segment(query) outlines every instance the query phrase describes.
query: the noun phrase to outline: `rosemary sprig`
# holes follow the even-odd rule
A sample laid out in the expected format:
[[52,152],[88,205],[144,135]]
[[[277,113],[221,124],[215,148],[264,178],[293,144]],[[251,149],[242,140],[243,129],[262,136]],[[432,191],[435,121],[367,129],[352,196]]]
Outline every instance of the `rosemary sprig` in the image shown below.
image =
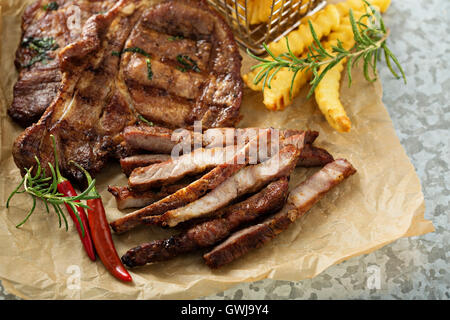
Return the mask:
[[188,56],[184,55],[177,55],[176,60],[177,58],[177,60],[181,66],[177,66],[177,69],[183,72],[190,71],[188,70],[192,70],[195,72],[201,72],[201,71],[197,64],[193,59]]
[[[151,55],[141,48],[137,47],[131,47],[129,48],[125,48],[122,52],[122,53],[129,52],[140,54],[146,57],[145,62],[146,60],[147,72],[147,78],[152,81],[153,75],[153,74],[151,62]],[[121,52],[116,51],[112,51],[110,55],[116,56],[120,56]]]
[[47,52],[56,50],[60,47],[55,41],[53,37],[39,38],[27,37],[22,40],[21,47],[26,47],[32,50],[36,53],[27,63],[22,66],[25,68],[27,68],[34,64],[34,63],[42,61],[45,65],[48,62],[46,61],[54,59],[48,56]]
[[37,166],[35,176],[32,175],[33,167],[25,169],[26,173],[19,184],[8,197],[6,204],[6,208],[9,208],[10,202],[14,195],[26,192],[31,195],[33,201],[32,206],[23,221],[15,226],[18,228],[23,225],[29,218],[35,210],[37,199],[43,200],[47,213],[50,213],[49,206],[52,206],[58,217],[59,227],[61,227],[63,219],[66,231],[68,230],[68,223],[61,205],[68,204],[76,215],[76,207],[89,208],[88,206],[79,201],[93,199],[94,197],[88,195],[90,190],[95,187],[95,179],[90,183],[86,190],[76,196],[65,196],[61,193],[58,192],[57,187],[58,182],[55,170],[51,163],[47,163],[51,172],[51,176],[47,176],[44,169],[36,156],[35,158]]
[[[352,68],[356,65],[359,60],[363,60],[363,68],[364,76],[367,80],[372,82],[376,80],[377,62],[381,57],[383,51],[387,66],[396,79],[403,78],[406,84],[406,76],[398,60],[387,46],[386,41],[389,35],[389,32],[385,25],[380,13],[365,0],[364,0],[366,7],[366,12],[356,22],[352,9],[349,10],[349,17],[355,42],[354,46],[348,50],[343,47],[342,42],[338,40],[336,46],[331,46],[332,52],[328,52],[323,48],[311,22],[308,21],[310,30],[314,41],[312,45],[308,47],[306,57],[302,58],[297,57],[290,49],[288,39],[286,36],[287,51],[276,57],[266,45],[267,44],[263,44],[265,50],[273,60],[255,56],[247,49],[248,55],[261,63],[252,67],[251,70],[260,69],[254,78],[252,83],[257,84],[263,80],[263,92],[265,87],[271,88],[271,81],[275,75],[283,68],[289,68],[293,73],[290,90],[292,98],[293,84],[298,73],[302,71],[311,71],[313,76],[310,82],[311,87],[308,93],[307,98],[311,97],[315,89],[326,73],[344,59],[347,59],[347,66],[345,70],[348,75],[349,86],[351,86],[352,80]],[[375,77],[370,78],[370,69]],[[324,66],[323,70],[319,73],[319,69]],[[394,70],[393,63],[398,70]]]
[[151,58],[150,54],[146,52],[146,51],[139,47],[131,47],[127,48],[124,48],[126,49],[122,50],[123,53],[128,52],[137,53],[142,55],[148,58]]
[[154,126],[154,123],[146,119],[140,114],[137,115],[139,116],[137,116],[139,120],[140,121],[148,125],[149,126]]
[[58,9],[59,7],[58,3],[54,1],[51,2],[43,6],[42,9],[46,11],[53,11]]

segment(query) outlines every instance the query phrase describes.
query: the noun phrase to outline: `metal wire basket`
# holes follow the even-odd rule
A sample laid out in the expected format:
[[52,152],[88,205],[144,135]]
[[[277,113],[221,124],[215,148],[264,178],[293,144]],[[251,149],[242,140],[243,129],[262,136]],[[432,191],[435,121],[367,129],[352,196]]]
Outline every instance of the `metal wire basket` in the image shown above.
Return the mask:
[[[326,4],[325,0],[243,0],[208,0],[226,19],[234,31],[236,41],[244,47],[247,48],[255,54],[260,55],[265,52],[262,44],[271,42],[280,39],[299,26],[300,19],[321,9]],[[255,10],[264,11],[265,15],[263,21],[254,20],[254,14]]]

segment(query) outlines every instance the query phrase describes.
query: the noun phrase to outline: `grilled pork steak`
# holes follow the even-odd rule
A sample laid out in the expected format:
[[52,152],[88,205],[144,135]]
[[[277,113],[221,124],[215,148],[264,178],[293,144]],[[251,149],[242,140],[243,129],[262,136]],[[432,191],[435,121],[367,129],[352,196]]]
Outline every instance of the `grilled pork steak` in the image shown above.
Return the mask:
[[347,161],[343,159],[338,159],[333,162],[328,164],[293,190],[290,192],[287,202],[281,211],[263,221],[263,222],[238,231],[222,243],[206,254],[203,257],[207,265],[212,268],[217,268],[238,258],[254,248],[258,248],[275,237],[290,226],[295,220],[303,215],[332,188],[356,172],[352,165]]
[[190,252],[205,247],[211,246],[226,238],[232,232],[242,225],[249,223],[262,216],[280,209],[283,205],[286,199],[288,192],[288,179],[285,177],[271,183],[256,194],[240,202],[225,208],[214,214],[217,218],[198,224],[181,233],[164,240],[157,240],[147,243],[142,244],[129,250],[122,256],[122,260],[127,266],[131,267],[143,265],[147,263],[166,260],[170,259],[181,254]]
[[231,31],[222,18],[203,1],[185,0],[181,1],[166,1],[151,8],[144,13],[131,34],[125,46],[125,50],[134,50],[139,47],[140,51],[126,55],[122,61],[123,75],[130,93],[131,101],[137,111],[149,120],[170,127],[190,127],[197,121],[202,121],[203,127],[233,126],[238,119],[240,105],[242,98],[243,83],[240,77],[241,59],[238,48],[234,41]]
[[[124,154],[121,133],[125,127],[137,122],[137,113],[141,113],[150,120],[169,126],[191,126],[195,120],[203,120],[203,126],[233,125],[237,119],[242,93],[242,82],[239,76],[240,57],[230,29],[216,13],[202,0],[168,0],[155,6],[144,0],[120,0],[106,13],[94,15],[86,22],[79,40],[70,44],[59,52],[59,57],[62,79],[58,94],[37,123],[26,129],[14,143],[13,154],[16,164],[22,171],[35,165],[35,154],[43,165],[53,161],[53,150],[49,134],[55,135],[62,173],[72,180],[83,183],[84,178],[81,172],[69,164],[70,159],[77,162],[95,176],[110,158],[119,157]],[[173,51],[169,50],[170,42],[178,49],[176,42],[182,38],[192,44],[193,40],[198,48],[202,48],[195,57],[172,60]],[[172,90],[174,81],[179,85],[192,83],[199,76],[205,81],[198,89],[199,96],[179,98]],[[154,39],[161,39],[161,35],[174,38],[164,42],[167,49],[150,52],[151,47],[139,48],[145,43],[139,42],[141,32],[146,35],[156,32],[160,35]],[[172,109],[175,115],[182,114],[187,105],[190,109],[189,116],[185,117],[182,123],[174,118],[157,117],[159,110],[166,115],[170,108],[166,100],[177,101],[177,110]],[[189,68],[184,62],[192,60],[205,69]],[[202,53],[210,44],[210,51],[206,58]],[[151,96],[150,100],[140,101],[138,97]],[[141,62],[145,62],[145,71],[140,69]],[[203,23],[209,29],[198,29]],[[186,43],[186,56],[191,52]],[[151,94],[155,90],[159,91],[157,95]],[[170,74],[165,71],[170,69]]]
[[46,7],[47,1],[38,0],[27,7],[22,17],[22,33],[21,42],[16,52],[15,64],[20,76],[14,87],[12,104],[8,109],[8,115],[22,126],[28,126],[37,121],[56,96],[62,80],[62,75],[60,70],[58,53],[68,44],[75,41],[80,37],[81,31],[80,27],[84,25],[88,18],[97,13],[106,11],[114,5],[114,0],[97,1],[81,0],[58,0],[56,5]]

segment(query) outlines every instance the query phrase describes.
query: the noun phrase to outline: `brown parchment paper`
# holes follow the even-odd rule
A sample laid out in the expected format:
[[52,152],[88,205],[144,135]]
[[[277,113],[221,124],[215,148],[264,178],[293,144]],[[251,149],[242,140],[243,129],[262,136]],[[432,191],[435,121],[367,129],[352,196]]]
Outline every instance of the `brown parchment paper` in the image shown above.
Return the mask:
[[[13,62],[15,51],[20,39],[20,18],[26,3],[31,1],[0,0],[1,23],[0,108],[0,278],[6,290],[20,297],[30,299],[188,299],[222,291],[238,283],[254,281],[265,278],[295,281],[314,277],[330,266],[355,256],[371,252],[399,238],[420,235],[434,230],[431,222],[424,219],[424,200],[419,180],[396,135],[386,109],[381,100],[382,90],[380,82],[370,83],[364,80],[360,72],[355,71],[352,88],[342,85],[341,92],[342,100],[353,123],[352,131],[344,135],[330,128],[317,108],[313,99],[305,101],[305,91],[292,106],[281,112],[269,112],[262,104],[262,95],[246,89],[242,106],[242,119],[239,126],[313,129],[321,132],[316,145],[326,148],[336,157],[345,157],[359,170],[356,174],[333,190],[303,217],[267,245],[216,271],[211,270],[203,264],[200,253],[189,254],[170,261],[146,266],[131,271],[134,280],[132,284],[122,284],[110,275],[99,261],[92,263],[86,255],[71,221],[68,233],[58,227],[57,215],[47,213],[40,202],[35,213],[21,229],[14,226],[23,219],[31,205],[31,197],[24,195],[16,195],[9,210],[5,208],[7,197],[20,181],[19,170],[15,167],[11,154],[12,143],[22,129],[8,118],[6,110],[12,99],[12,88],[17,78]],[[117,210],[113,197],[105,190],[108,184],[126,185],[126,180],[118,165],[113,163],[98,177],[98,189],[103,197],[109,221],[125,214]],[[142,242],[167,236],[170,231],[153,228],[143,228],[114,238],[119,254]],[[297,168],[291,178],[291,188],[316,170]],[[252,62],[244,54],[244,72]]]

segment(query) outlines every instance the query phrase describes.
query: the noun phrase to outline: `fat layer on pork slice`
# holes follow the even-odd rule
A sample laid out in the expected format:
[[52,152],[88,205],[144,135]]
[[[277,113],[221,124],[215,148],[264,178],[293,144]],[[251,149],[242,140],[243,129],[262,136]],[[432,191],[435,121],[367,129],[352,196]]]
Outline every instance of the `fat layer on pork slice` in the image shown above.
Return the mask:
[[231,160],[217,166],[209,172],[187,186],[168,196],[148,206],[124,216],[114,221],[110,224],[113,230],[117,233],[122,233],[142,224],[141,218],[150,215],[160,215],[168,211],[185,205],[196,200],[209,191],[214,189],[244,166],[250,161],[250,151],[255,143],[257,145],[257,139],[254,139],[240,149]]
[[120,159],[120,163],[122,170],[125,175],[129,176],[133,170],[139,167],[143,167],[148,166],[153,164],[167,161],[171,159],[169,155],[165,154],[140,154],[136,155],[130,156]]
[[168,211],[162,215],[143,218],[146,223],[173,227],[182,222],[192,219],[208,216],[215,211],[228,205],[231,201],[249,193],[256,192],[269,182],[284,176],[289,176],[296,164],[301,148],[292,145],[288,145],[270,159],[260,164],[247,166],[239,171],[212,191],[201,198],[183,207]]
[[280,209],[285,202],[288,192],[288,179],[285,177],[271,183],[256,194],[240,202],[222,209],[216,214],[217,218],[194,225],[187,230],[164,240],[156,240],[146,243],[140,245],[127,251],[122,257],[122,261],[129,267],[144,265],[148,263],[166,260],[173,258],[181,254],[187,253],[198,249],[211,246],[226,238],[229,234],[244,224],[249,223],[265,215]]
[[129,177],[128,183],[131,189],[141,191],[166,184],[170,184],[179,180],[188,175],[192,175],[200,173],[217,166],[226,162],[227,158],[226,157],[235,153],[236,147],[232,146],[227,148],[199,149],[192,152],[162,163],[150,165],[151,166],[137,168],[132,171]]
[[338,159],[333,162],[328,164],[319,171],[303,182],[293,190],[291,192],[286,203],[281,211],[263,221],[263,222],[238,231],[222,243],[203,256],[204,260],[209,267],[213,268],[217,268],[226,264],[240,257],[252,249],[260,247],[286,229],[297,219],[302,216],[331,189],[356,172],[353,166],[346,159]]

